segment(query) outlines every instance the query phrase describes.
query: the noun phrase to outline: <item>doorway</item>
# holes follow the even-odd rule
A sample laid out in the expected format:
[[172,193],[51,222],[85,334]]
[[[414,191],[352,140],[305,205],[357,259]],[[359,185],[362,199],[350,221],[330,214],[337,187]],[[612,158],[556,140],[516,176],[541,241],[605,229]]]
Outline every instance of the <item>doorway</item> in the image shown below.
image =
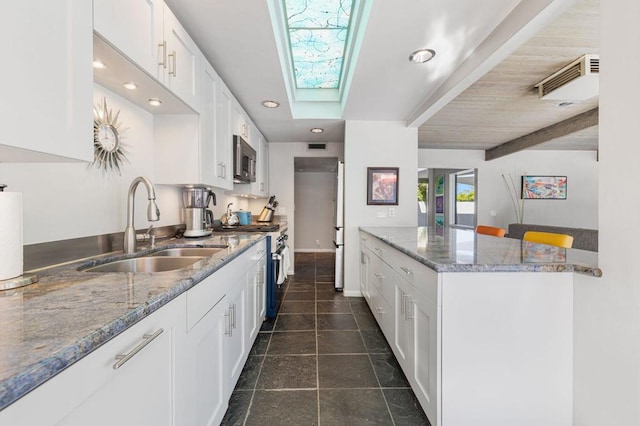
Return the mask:
[[294,242],[296,252],[332,252],[336,250],[333,243],[335,232],[334,226],[338,158],[334,157],[294,157],[294,221],[295,225]]

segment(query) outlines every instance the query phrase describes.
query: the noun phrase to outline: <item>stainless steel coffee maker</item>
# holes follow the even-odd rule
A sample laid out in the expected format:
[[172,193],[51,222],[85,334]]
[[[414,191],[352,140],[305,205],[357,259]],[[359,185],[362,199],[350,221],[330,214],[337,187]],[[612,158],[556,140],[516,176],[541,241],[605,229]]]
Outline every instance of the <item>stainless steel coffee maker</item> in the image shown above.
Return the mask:
[[210,187],[202,186],[191,185],[183,187],[183,205],[184,203],[183,215],[186,226],[184,237],[198,237],[207,236],[212,234],[211,228],[213,224],[213,212],[207,208],[212,200],[216,206],[216,198],[215,194]]

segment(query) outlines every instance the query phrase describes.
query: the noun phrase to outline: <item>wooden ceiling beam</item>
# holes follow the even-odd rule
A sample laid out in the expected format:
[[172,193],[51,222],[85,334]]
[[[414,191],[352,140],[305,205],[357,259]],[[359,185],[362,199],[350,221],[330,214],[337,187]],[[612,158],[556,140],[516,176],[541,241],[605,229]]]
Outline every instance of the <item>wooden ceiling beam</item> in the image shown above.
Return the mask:
[[570,118],[541,129],[531,133],[501,144],[495,147],[485,150],[485,161],[491,160],[515,153],[534,146],[593,126],[598,125],[598,108],[593,109]]

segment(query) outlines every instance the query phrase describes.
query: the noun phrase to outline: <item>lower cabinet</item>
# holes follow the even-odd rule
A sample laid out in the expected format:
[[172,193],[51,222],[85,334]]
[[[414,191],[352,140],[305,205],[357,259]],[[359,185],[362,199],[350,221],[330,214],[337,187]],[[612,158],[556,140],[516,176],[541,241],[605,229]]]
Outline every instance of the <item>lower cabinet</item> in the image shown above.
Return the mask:
[[261,241],[186,292],[117,336],[90,354],[0,412],[0,425],[105,425],[194,426],[219,425],[228,407],[228,402],[266,313],[266,256],[266,242]]
[[376,241],[369,241],[365,250],[361,243],[361,259],[366,257],[367,267],[363,272],[363,264],[361,260],[361,281],[364,273],[368,274],[366,299],[380,327],[383,332],[421,405],[432,425],[438,425],[439,372],[438,359],[439,349],[437,291],[437,275],[428,271],[426,267],[406,262],[403,255],[391,248]]
[[142,425],[176,425],[174,406],[174,377],[182,361],[181,342],[184,335],[185,295],[179,297],[133,326],[5,409],[0,414],[0,425],[62,425],[69,426],[102,425],[106,426],[131,424]]

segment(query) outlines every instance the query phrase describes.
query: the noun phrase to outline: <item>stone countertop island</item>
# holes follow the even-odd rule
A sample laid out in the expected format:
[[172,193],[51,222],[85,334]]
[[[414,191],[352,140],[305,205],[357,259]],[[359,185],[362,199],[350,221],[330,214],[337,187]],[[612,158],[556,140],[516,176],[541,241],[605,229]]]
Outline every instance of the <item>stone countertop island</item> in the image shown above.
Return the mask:
[[602,272],[597,266],[597,253],[575,249],[568,249],[507,238],[500,238],[477,234],[472,230],[429,227],[362,227],[361,230],[384,242],[437,272],[575,272],[597,277],[602,276]]
[[594,280],[601,276],[596,253],[477,234],[472,230],[419,227],[361,227],[360,232],[360,289],[432,425],[436,426],[486,424],[497,426],[573,425],[573,297],[577,274]]

